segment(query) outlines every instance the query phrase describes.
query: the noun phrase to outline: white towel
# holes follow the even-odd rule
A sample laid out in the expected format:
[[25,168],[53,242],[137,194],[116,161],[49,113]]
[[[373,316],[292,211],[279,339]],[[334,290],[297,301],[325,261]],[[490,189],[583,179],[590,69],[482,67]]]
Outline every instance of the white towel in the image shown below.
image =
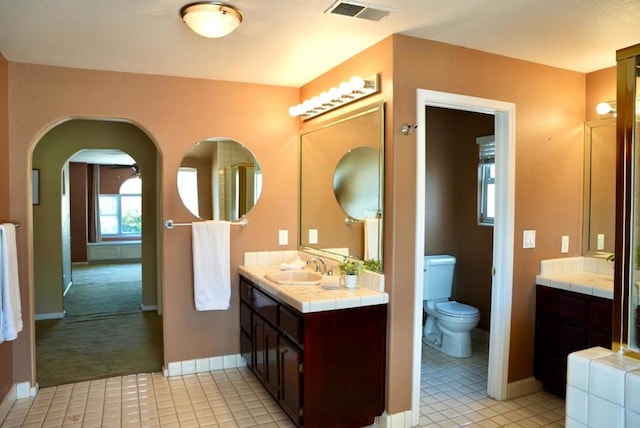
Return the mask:
[[297,259],[290,262],[285,262],[281,263],[280,268],[282,270],[301,270],[305,268],[306,263],[298,257]]
[[379,260],[379,224],[380,220],[376,218],[365,218],[364,221],[364,260],[372,259]]
[[23,326],[21,311],[20,291],[18,274],[17,251],[16,244],[15,225],[11,224],[2,224],[0,227],[0,298],[0,342],[15,340],[18,333],[22,330]]
[[196,310],[200,311],[211,310],[229,310],[231,293],[230,286],[230,222],[220,221],[192,222],[192,239],[194,286],[194,295]]

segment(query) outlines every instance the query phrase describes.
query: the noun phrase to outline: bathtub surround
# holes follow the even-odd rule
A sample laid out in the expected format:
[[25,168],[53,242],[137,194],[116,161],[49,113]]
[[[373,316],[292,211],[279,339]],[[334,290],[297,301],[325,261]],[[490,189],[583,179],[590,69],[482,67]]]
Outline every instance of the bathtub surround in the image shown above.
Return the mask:
[[569,354],[568,361],[566,411],[565,427],[570,428],[604,428],[615,427],[628,428],[640,426],[640,365],[640,361],[601,347],[596,347]]

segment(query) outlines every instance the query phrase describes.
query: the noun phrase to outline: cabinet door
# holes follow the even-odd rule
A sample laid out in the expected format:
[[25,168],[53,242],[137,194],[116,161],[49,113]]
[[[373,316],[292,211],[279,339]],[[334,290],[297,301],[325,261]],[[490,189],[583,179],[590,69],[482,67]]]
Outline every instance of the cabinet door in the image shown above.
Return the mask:
[[278,334],[276,330],[263,320],[260,316],[254,315],[253,325],[254,353],[253,358],[254,364],[254,371],[261,380],[263,384],[272,395],[277,398],[278,388],[278,357],[277,350]]
[[302,415],[301,402],[301,395],[302,363],[303,361],[302,352],[287,338],[281,335],[279,345],[280,369],[281,376],[280,395],[279,400],[281,406],[293,421],[296,421],[298,425],[302,425],[300,419]]

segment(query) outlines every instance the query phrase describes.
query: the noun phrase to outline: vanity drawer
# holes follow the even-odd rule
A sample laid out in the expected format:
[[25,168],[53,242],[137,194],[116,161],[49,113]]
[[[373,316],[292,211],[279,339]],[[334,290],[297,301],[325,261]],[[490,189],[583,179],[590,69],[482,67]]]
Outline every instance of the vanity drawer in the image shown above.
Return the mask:
[[253,287],[241,277],[240,280],[240,299],[250,305],[252,304],[252,291]]
[[572,296],[565,292],[561,291],[550,291],[546,289],[540,294],[543,299],[543,311],[545,315],[555,316],[570,320],[577,323],[583,323],[587,321],[587,301],[581,296]]
[[262,292],[257,289],[253,289],[253,307],[258,314],[271,323],[275,326],[279,325],[278,324],[278,308],[279,306],[277,302]]
[[287,335],[292,339],[298,343],[301,344],[303,340],[303,322],[302,318],[286,308],[281,306],[280,309],[280,321],[279,326],[283,333]]

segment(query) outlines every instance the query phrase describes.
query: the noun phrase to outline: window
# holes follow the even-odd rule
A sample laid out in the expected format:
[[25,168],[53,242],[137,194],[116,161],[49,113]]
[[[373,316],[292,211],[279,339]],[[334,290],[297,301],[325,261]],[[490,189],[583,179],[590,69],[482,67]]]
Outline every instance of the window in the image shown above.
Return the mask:
[[179,167],[177,177],[178,192],[184,204],[190,212],[197,216],[199,216],[197,169],[192,167]]
[[135,177],[125,181],[121,186],[118,194],[103,194],[99,195],[99,209],[100,231],[103,236],[136,236],[141,235],[142,230],[141,183],[141,178]]
[[478,167],[478,223],[481,225],[493,225],[495,214],[495,144],[494,135],[475,138],[478,145],[479,158]]

